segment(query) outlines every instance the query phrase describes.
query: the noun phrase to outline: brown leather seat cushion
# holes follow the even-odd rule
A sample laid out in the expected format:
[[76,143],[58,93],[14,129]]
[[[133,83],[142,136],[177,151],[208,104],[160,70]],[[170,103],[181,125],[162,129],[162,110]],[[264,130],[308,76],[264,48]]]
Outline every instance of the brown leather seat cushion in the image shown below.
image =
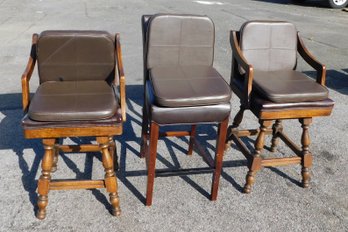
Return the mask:
[[230,101],[223,103],[212,105],[197,106],[183,107],[164,107],[156,105],[154,102],[156,98],[153,93],[153,88],[149,81],[147,81],[146,88],[146,92],[147,102],[149,102],[151,106],[150,107],[151,112],[149,113],[151,120],[161,125],[186,124],[190,124],[211,123],[220,122],[226,119],[230,115],[231,107]]
[[271,101],[279,103],[294,102],[316,101],[326,99],[328,96],[328,90],[323,86],[319,84],[302,73],[293,70],[273,71],[261,71],[255,70],[254,74],[253,89],[263,96]]
[[229,103],[231,95],[230,87],[217,71],[212,66],[169,66],[167,67],[155,67],[150,70],[150,78],[153,88],[155,99],[155,104],[164,107],[179,107],[196,106],[211,105],[223,103]]
[[118,106],[113,88],[108,85],[105,81],[64,81],[60,82],[52,81],[48,81],[40,85],[35,94],[29,106],[28,115],[30,119],[38,121],[63,121],[86,120],[94,120],[105,119],[111,117],[116,113]]

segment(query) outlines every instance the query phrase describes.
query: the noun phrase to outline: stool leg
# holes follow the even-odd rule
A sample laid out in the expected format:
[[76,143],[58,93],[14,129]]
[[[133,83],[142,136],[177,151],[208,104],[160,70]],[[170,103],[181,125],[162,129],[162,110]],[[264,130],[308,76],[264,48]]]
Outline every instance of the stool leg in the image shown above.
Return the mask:
[[117,171],[119,170],[118,157],[116,147],[116,145],[112,136],[110,136],[109,139],[109,151],[113,161],[113,168],[116,172]]
[[43,143],[45,151],[42,162],[41,166],[42,168],[42,173],[38,181],[38,195],[39,193],[38,200],[38,210],[36,216],[37,218],[41,220],[45,218],[46,216],[46,207],[48,204],[48,200],[49,186],[51,178],[51,170],[53,165],[54,153],[54,149],[55,139],[43,139]]
[[192,155],[193,151],[194,142],[195,138],[196,130],[196,125],[192,125],[191,128],[190,135],[189,146],[187,155]]
[[277,147],[279,143],[279,132],[282,132],[283,129],[281,120],[276,120],[274,124],[272,129],[273,129],[271,145],[271,152],[275,152]]
[[217,199],[218,190],[220,177],[222,169],[222,165],[224,150],[228,124],[228,118],[219,124],[218,129],[218,137],[216,143],[216,148],[215,165],[215,169],[213,175],[212,187],[211,192],[211,200],[214,201]]
[[97,140],[101,149],[102,155],[102,161],[105,171],[105,183],[107,192],[109,192],[110,200],[112,207],[112,213],[114,216],[118,216],[121,214],[121,210],[119,204],[119,199],[117,191],[118,189],[117,182],[115,174],[113,167],[113,161],[111,156],[109,152],[109,138],[107,137],[98,137]]
[[309,169],[312,165],[312,155],[309,150],[310,141],[309,130],[309,126],[312,122],[312,118],[305,118],[299,120],[301,124],[301,126],[303,130],[301,138],[302,150],[302,184],[304,188],[308,188],[309,186],[310,176]]
[[146,206],[151,206],[152,202],[153,190],[154,186],[155,170],[156,162],[157,150],[157,146],[159,134],[159,125],[153,122],[152,121],[150,128],[150,146],[148,155],[146,157],[147,167],[148,171],[147,176],[147,183],[146,202]]
[[231,137],[233,133],[233,129],[238,128],[240,124],[242,121],[245,109],[242,104],[240,107],[240,109],[234,118],[232,125],[228,128],[227,136],[225,144],[225,150],[226,150],[231,147],[232,139]]
[[255,176],[257,171],[261,169],[261,163],[262,159],[261,157],[261,153],[264,147],[265,133],[267,129],[272,123],[272,121],[267,120],[260,120],[260,133],[259,133],[255,143],[255,151],[252,158],[248,173],[246,176],[246,183],[244,187],[244,193],[249,193],[251,192],[251,188],[255,181]]
[[144,158],[146,154],[148,149],[147,145],[148,131],[148,127],[149,125],[147,111],[146,106],[146,102],[144,102],[144,105],[142,110],[143,114],[142,123],[141,142],[140,147],[141,145],[140,154],[141,158]]
[[52,174],[53,173],[57,170],[57,166],[59,154],[59,139],[55,139],[54,153],[53,160],[53,164],[51,170]]

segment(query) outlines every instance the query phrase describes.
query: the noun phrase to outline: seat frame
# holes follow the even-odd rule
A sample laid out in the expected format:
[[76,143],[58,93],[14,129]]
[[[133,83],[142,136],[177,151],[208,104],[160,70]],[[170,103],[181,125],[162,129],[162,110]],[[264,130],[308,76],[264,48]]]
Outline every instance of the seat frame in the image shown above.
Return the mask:
[[[119,34],[115,34],[115,77],[112,85],[119,86],[120,96],[121,120],[117,123],[111,123],[103,125],[97,124],[93,124],[93,121],[81,121],[79,124],[71,123],[75,126],[70,126],[66,124],[59,125],[58,121],[56,126],[23,126],[24,136],[27,139],[41,139],[45,150],[41,165],[42,169],[42,173],[38,181],[38,209],[35,216],[39,219],[44,219],[46,216],[46,207],[48,203],[48,194],[50,190],[79,189],[84,189],[105,188],[109,194],[113,215],[119,216],[121,212],[119,204],[118,189],[116,177],[114,169],[118,169],[116,146],[113,136],[123,134],[122,121],[126,121],[125,78],[123,67],[121,47]],[[105,171],[105,178],[100,180],[51,180],[51,173],[55,172],[57,168],[58,157],[60,152],[72,153],[83,152],[102,152],[102,161]],[[25,70],[21,78],[22,88],[22,102],[24,115],[26,115],[30,104],[30,95],[29,84],[36,62],[36,48],[38,40],[38,34],[33,34],[32,39],[31,53]],[[59,142],[66,137],[83,137],[90,136],[96,137],[97,144],[64,145]]]
[[[230,85],[232,90],[240,99],[241,104],[240,109],[234,118],[233,123],[228,129],[228,137],[226,141],[226,149],[228,149],[233,141],[248,161],[248,166],[249,170],[246,176],[246,183],[243,189],[244,193],[251,193],[251,188],[255,181],[255,174],[263,167],[270,167],[287,165],[292,164],[301,164],[302,168],[302,186],[305,188],[309,187],[310,175],[309,170],[312,165],[313,156],[309,149],[310,142],[309,129],[313,117],[318,116],[330,116],[333,105],[326,107],[307,107],[302,109],[290,108],[271,110],[254,109],[250,105],[252,94],[253,75],[254,71],[253,66],[247,62],[240,48],[239,43],[240,31],[230,31],[230,42],[233,52],[231,78]],[[312,54],[306,48],[298,33],[297,34],[297,51],[306,62],[317,71],[316,82],[325,87],[326,75],[326,67],[316,60]],[[280,139],[294,152],[296,156],[277,158],[263,158],[261,154],[264,148],[265,135],[272,135],[270,151],[275,153]],[[301,140],[301,148],[297,145],[284,133],[282,123],[286,119],[298,119],[301,124],[302,129]],[[252,129],[240,130],[238,128],[242,121],[245,110],[251,110],[255,116],[259,119],[260,129]],[[239,75],[238,66],[242,67],[246,72],[244,76],[244,85],[242,90],[233,84],[233,78]],[[241,138],[250,136],[257,136],[255,143],[255,150],[251,152]],[[273,124],[272,128],[269,127]]]
[[[146,206],[151,206],[152,202],[155,177],[174,176],[193,174],[213,173],[211,191],[210,200],[214,201],[217,199],[219,183],[222,168],[222,164],[229,117],[218,123],[218,128],[216,146],[215,161],[205,152],[203,147],[200,144],[195,137],[197,125],[193,124],[190,131],[171,131],[161,132],[159,127],[163,126],[178,125],[176,124],[170,124],[162,125],[152,120],[151,115],[151,104],[148,99],[146,87],[146,83],[149,79],[149,71],[147,67],[147,50],[146,45],[148,24],[152,15],[143,15],[142,21],[143,48],[144,52],[143,56],[144,62],[144,102],[142,110],[142,126],[140,152],[141,157],[146,159],[147,173]],[[181,137],[184,136],[189,136],[189,144],[187,152],[187,155],[192,155],[194,147],[196,148],[203,160],[207,163],[208,167],[204,168],[174,169],[176,170],[170,169],[156,170],[157,145],[159,137]],[[215,122],[211,122],[209,123],[202,123],[205,124],[211,124]],[[183,126],[184,123],[178,124]]]

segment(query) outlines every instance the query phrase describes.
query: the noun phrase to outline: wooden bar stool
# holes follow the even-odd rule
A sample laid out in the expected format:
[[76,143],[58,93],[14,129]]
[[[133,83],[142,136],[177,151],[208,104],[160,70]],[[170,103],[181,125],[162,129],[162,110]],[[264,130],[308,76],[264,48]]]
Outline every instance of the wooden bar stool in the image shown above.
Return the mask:
[[[42,140],[45,151],[42,162],[42,173],[38,181],[38,205],[37,218],[44,219],[46,215],[46,207],[48,203],[48,194],[50,190],[105,188],[109,192],[113,215],[120,215],[119,199],[117,189],[117,182],[114,170],[114,166],[117,161],[116,147],[113,136],[122,134],[122,123],[126,118],[125,91],[125,80],[123,69],[119,35],[114,36],[104,31],[44,31],[40,35],[34,34],[32,43],[31,54],[25,71],[22,76],[23,106],[24,115],[22,122],[25,138],[29,139],[38,138]],[[59,151],[66,152],[94,152],[98,151],[102,153],[102,161],[105,171],[105,178],[101,180],[51,180],[51,173],[56,171]],[[97,144],[77,145],[61,145],[58,140],[67,137],[83,137],[90,136],[96,137]],[[29,82],[37,60],[40,84],[34,96],[30,100]]]
[[[175,172],[179,174],[201,173],[207,171],[213,171],[213,177],[211,193],[211,200],[216,200],[218,191],[219,179],[221,172],[224,147],[230,110],[230,100],[231,94],[229,86],[218,72],[212,67],[213,62],[215,29],[212,20],[206,16],[188,15],[174,15],[159,14],[150,16],[143,16],[142,20],[144,52],[144,97],[141,154],[145,157],[148,171],[147,178],[146,205],[151,206],[154,184],[154,178],[165,173],[156,171],[157,144],[159,136],[190,136],[188,155],[192,154],[193,146],[198,144],[195,139],[196,124],[218,123],[218,136],[217,140],[215,162],[208,162],[209,170],[204,169],[168,170],[167,174],[171,175]],[[191,125],[191,131],[175,131],[160,133],[158,129],[162,126],[175,125],[186,125]]]
[[[312,154],[309,149],[310,142],[309,129],[313,117],[330,115],[334,104],[332,100],[328,98],[328,91],[325,86],[326,68],[314,58],[305,47],[294,25],[287,22],[265,21],[249,21],[244,24],[239,31],[231,31],[230,40],[233,52],[232,65],[232,71],[230,85],[234,93],[240,98],[241,106],[234,119],[233,123],[229,128],[229,136],[227,142],[228,148],[232,139],[247,159],[249,171],[246,177],[246,183],[244,187],[244,192],[249,194],[255,179],[255,174],[263,167],[269,167],[293,164],[302,164],[302,187],[308,187],[310,178],[309,169],[312,165]],[[279,138],[295,153],[295,157],[273,158],[266,158],[261,155],[264,148],[264,142],[266,134],[273,134],[271,149],[275,153]],[[283,131],[282,120],[295,119],[299,120],[302,128],[301,147],[292,142]],[[259,119],[260,129],[244,130],[237,129],[243,118],[244,110],[249,110]],[[316,82],[304,74],[295,70],[297,62],[297,51],[305,61],[317,71]],[[254,151],[250,151],[240,138],[248,136],[257,136]]]

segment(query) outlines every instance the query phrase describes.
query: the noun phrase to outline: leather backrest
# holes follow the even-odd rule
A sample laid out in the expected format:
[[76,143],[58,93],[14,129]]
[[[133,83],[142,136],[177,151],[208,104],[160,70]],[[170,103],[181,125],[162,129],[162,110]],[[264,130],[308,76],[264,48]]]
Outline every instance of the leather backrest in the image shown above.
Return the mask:
[[115,38],[107,32],[101,31],[45,31],[40,34],[37,47],[37,54],[40,83],[48,81],[65,81],[104,80],[111,81],[114,79],[115,59]]
[[143,47],[143,61],[144,79],[144,87],[145,89],[145,84],[149,77],[149,75],[147,67],[147,34],[149,22],[151,18],[154,15],[143,15],[141,19],[142,29]]
[[240,45],[242,52],[249,64],[253,65],[255,70],[266,71],[291,70],[296,67],[297,41],[297,31],[294,25],[288,22],[272,21],[249,21],[243,25],[240,31]]
[[189,15],[169,15],[159,14],[151,17],[147,27],[146,40],[146,67],[150,69],[157,66],[184,65],[212,65],[214,53],[215,27],[211,19],[205,16]]

